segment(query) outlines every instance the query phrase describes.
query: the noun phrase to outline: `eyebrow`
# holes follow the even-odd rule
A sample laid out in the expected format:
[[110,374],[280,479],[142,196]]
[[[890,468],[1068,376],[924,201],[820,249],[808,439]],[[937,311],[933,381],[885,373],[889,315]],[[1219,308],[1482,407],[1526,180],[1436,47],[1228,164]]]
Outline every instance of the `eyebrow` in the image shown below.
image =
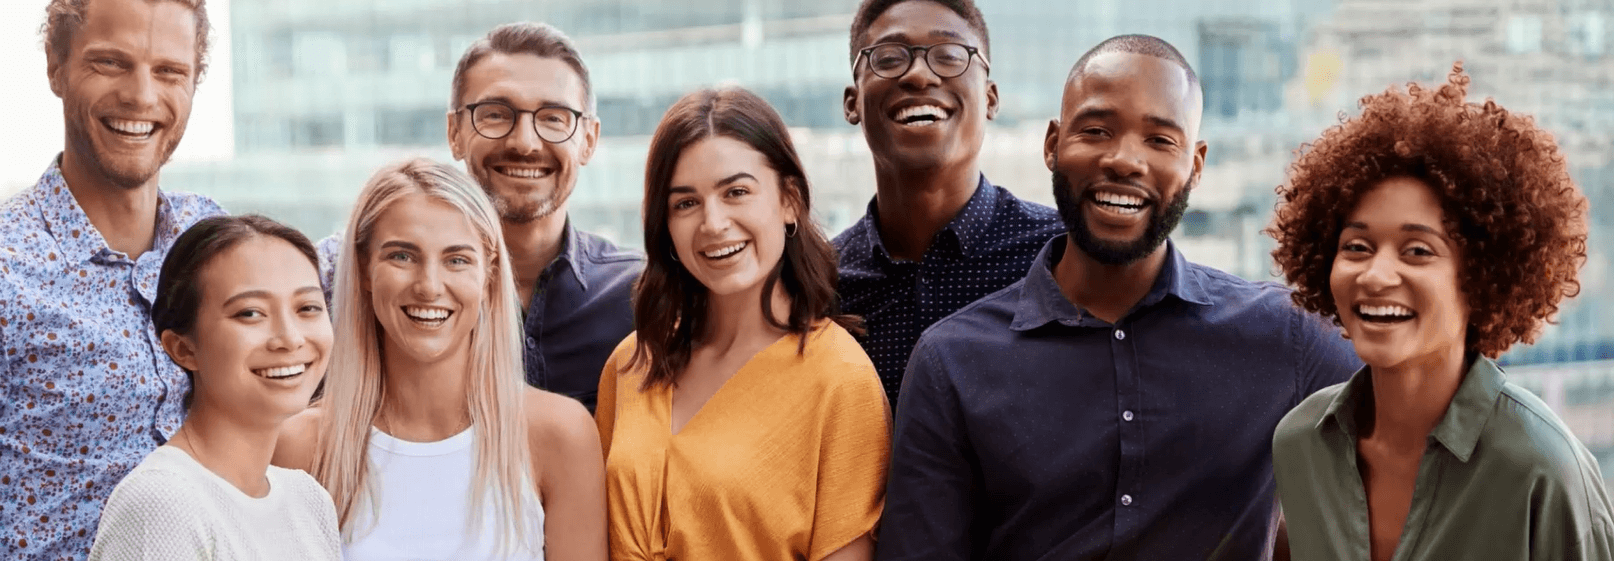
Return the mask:
[[[248,290],[234,295],[224,301],[222,306],[226,307],[239,300],[254,298],[270,298],[271,294],[267,291],[263,290]],[[319,286],[305,286],[294,291],[294,296],[299,296],[306,293],[312,292],[324,294],[322,290]]]
[[[518,109],[519,104],[507,96],[501,95],[497,95],[476,100],[466,104],[497,102],[505,104]],[[552,108],[561,108],[572,109],[572,107],[564,103],[547,100],[540,100],[537,109]]]
[[[1090,119],[1112,119],[1118,116],[1116,109],[1100,107],[1083,109],[1077,112],[1070,120],[1071,126],[1075,126],[1077,122]],[[1151,125],[1158,127],[1169,128],[1179,133],[1183,133],[1184,129],[1179,123],[1169,118],[1156,115],[1146,115],[1142,118]]]
[[415,252],[422,252],[419,246],[410,242],[398,240],[391,240],[381,244],[380,248],[385,249],[391,247],[396,247]]
[[[1400,230],[1404,232],[1417,232],[1424,233],[1436,236],[1446,241],[1450,241],[1446,235],[1432,227],[1423,224],[1415,223],[1405,223],[1400,226]],[[1369,229],[1365,223],[1357,221],[1358,222],[1348,222],[1343,229],[1356,229],[1367,230]]]
[[[886,43],[902,43],[911,45],[913,42],[907,34],[900,32],[895,32],[880,37],[873,41],[870,46]],[[962,42],[965,38],[962,34],[949,30],[940,29],[932,31],[928,34],[931,39],[949,39]]]
[[[739,181],[745,179],[749,179],[753,181],[759,181],[751,174],[747,172],[739,172],[715,182],[717,187],[722,187]],[[695,188],[691,186],[674,186],[669,189],[671,193],[690,193],[697,192]]]
[[[130,52],[117,46],[91,44],[84,49],[81,57],[86,59],[97,56],[107,56],[121,58],[126,60],[131,58]],[[153,66],[169,66],[183,68],[189,73],[192,69],[193,62],[165,57],[159,57],[154,61]]]

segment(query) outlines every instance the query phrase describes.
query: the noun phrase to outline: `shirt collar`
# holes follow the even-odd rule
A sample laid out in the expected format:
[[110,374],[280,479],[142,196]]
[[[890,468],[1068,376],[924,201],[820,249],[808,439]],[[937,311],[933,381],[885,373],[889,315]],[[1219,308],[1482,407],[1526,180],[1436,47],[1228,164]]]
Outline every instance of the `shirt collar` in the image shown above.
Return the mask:
[[563,231],[561,242],[561,249],[558,253],[556,260],[547,267],[552,273],[556,267],[566,264],[572,275],[585,292],[589,289],[585,270],[587,260],[582,258],[583,250],[581,241],[578,237],[578,233],[570,221],[568,215]]
[[[1052,275],[1052,267],[1064,253],[1069,234],[1060,234],[1046,243],[1033,262],[1024,283],[1019,303],[1010,327],[1017,331],[1027,331],[1055,321],[1068,326],[1082,325],[1099,326],[1104,325],[1090,315],[1085,313],[1066,298]],[[1197,275],[1189,274],[1189,263],[1168,239],[1167,246],[1168,256],[1152,288],[1128,314],[1160,302],[1168,295],[1193,304],[1210,305],[1211,300]]]
[[[1495,404],[1505,382],[1504,375],[1498,366],[1488,358],[1478,357],[1472,363],[1441,420],[1431,432],[1431,436],[1461,461],[1467,462],[1473,453],[1485,425],[1495,409]],[[1371,400],[1372,392],[1371,368],[1364,366],[1347,383],[1344,389],[1333,399],[1316,425],[1320,431],[1333,423],[1354,440],[1358,435],[1356,417],[1363,400]]]
[[[977,239],[989,234],[1001,200],[997,187],[988,182],[983,173],[979,174],[977,188],[967,203],[938,234],[951,233],[956,240],[963,256],[969,257],[974,249],[990,240]],[[864,243],[871,248],[871,252],[889,261],[891,257],[884,247],[880,234],[876,196],[867,204],[865,216],[859,222],[866,222]]]

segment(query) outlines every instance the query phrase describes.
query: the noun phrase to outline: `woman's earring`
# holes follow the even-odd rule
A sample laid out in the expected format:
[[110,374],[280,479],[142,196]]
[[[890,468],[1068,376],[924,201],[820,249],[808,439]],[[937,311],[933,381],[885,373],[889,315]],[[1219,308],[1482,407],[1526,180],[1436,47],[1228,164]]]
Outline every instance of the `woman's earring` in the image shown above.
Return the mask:
[[797,223],[788,223],[785,225],[786,231],[786,235],[787,239],[794,237],[799,229]]
[[676,248],[669,248],[669,254],[671,258],[674,262],[681,262],[679,258],[676,253]]

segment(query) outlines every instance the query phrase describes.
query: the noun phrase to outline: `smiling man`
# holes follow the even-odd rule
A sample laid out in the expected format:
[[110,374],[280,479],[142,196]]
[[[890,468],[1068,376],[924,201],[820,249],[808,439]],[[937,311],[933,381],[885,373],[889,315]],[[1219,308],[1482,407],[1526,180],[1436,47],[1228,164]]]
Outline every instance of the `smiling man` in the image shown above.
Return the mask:
[[1048,127],[1044,153],[1066,234],[1047,242],[1022,280],[969,306],[927,330],[913,351],[896,415],[891,473],[878,551],[883,560],[1004,559],[1210,559],[1249,560],[1270,558],[1276,523],[1270,441],[1278,420],[1309,393],[1345,379],[1360,364],[1336,329],[1290,304],[1290,291],[1274,283],[1253,283],[1186,260],[1168,240],[1201,174],[1208,146],[1198,138],[1202,100],[1195,73],[1174,47],[1155,37],[1130,35],[1105,40],[1077,62],[1065,87],[1060,117]]
[[177,236],[197,220],[224,212],[214,202],[198,195],[160,191],[159,171],[182,139],[206,56],[208,23],[204,0],[51,0],[43,30],[50,88],[62,101],[66,147],[35,185],[0,204],[0,406],[0,528],[0,550],[6,560],[82,559],[88,554],[100,513],[109,493],[124,475],[179,428],[190,386],[185,373],[166,356],[149,316],[160,267]]
[[854,84],[845,89],[844,112],[848,123],[860,125],[875,160],[877,194],[864,217],[833,240],[840,253],[839,292],[846,312],[864,317],[868,334],[860,341],[877,368],[891,403],[896,405],[902,375],[915,341],[928,326],[971,302],[1022,278],[1039,247],[1062,230],[1054,209],[1017,199],[1007,190],[991,184],[979,170],[978,159],[987,124],[998,112],[997,85],[989,79],[990,42],[983,17],[971,0],[863,0],[851,26],[851,55]]

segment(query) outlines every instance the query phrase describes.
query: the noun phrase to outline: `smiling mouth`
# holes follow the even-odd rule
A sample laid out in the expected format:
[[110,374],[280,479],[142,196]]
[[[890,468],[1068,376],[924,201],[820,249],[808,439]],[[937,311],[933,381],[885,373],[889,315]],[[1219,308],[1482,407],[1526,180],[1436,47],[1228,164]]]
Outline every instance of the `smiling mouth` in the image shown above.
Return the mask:
[[552,169],[545,167],[532,167],[505,165],[495,165],[492,169],[499,174],[510,177],[520,179],[539,179],[549,177],[552,173]]
[[449,317],[453,315],[452,311],[445,308],[430,307],[422,306],[405,306],[401,309],[409,319],[416,323],[430,327],[434,327],[442,325]]
[[310,367],[312,363],[305,363],[292,365],[261,369],[253,369],[252,372],[260,377],[279,380],[292,378],[301,375]]
[[1088,199],[1098,206],[1117,214],[1126,215],[1139,214],[1151,204],[1143,198],[1135,196],[1103,191],[1091,193]]
[[1394,324],[1408,321],[1416,317],[1416,312],[1406,307],[1396,305],[1378,306],[1371,306],[1357,305],[1353,309],[1356,315],[1365,322],[1384,324]]
[[104,127],[116,135],[132,139],[141,140],[150,138],[159,127],[155,122],[120,119],[106,117],[99,119]]
[[742,241],[731,245],[719,248],[715,250],[699,252],[705,257],[712,260],[722,260],[733,256],[737,254],[748,246],[749,242]]
[[935,125],[950,118],[951,112],[941,107],[934,105],[918,105],[904,108],[897,111],[890,118],[901,125],[922,127]]

